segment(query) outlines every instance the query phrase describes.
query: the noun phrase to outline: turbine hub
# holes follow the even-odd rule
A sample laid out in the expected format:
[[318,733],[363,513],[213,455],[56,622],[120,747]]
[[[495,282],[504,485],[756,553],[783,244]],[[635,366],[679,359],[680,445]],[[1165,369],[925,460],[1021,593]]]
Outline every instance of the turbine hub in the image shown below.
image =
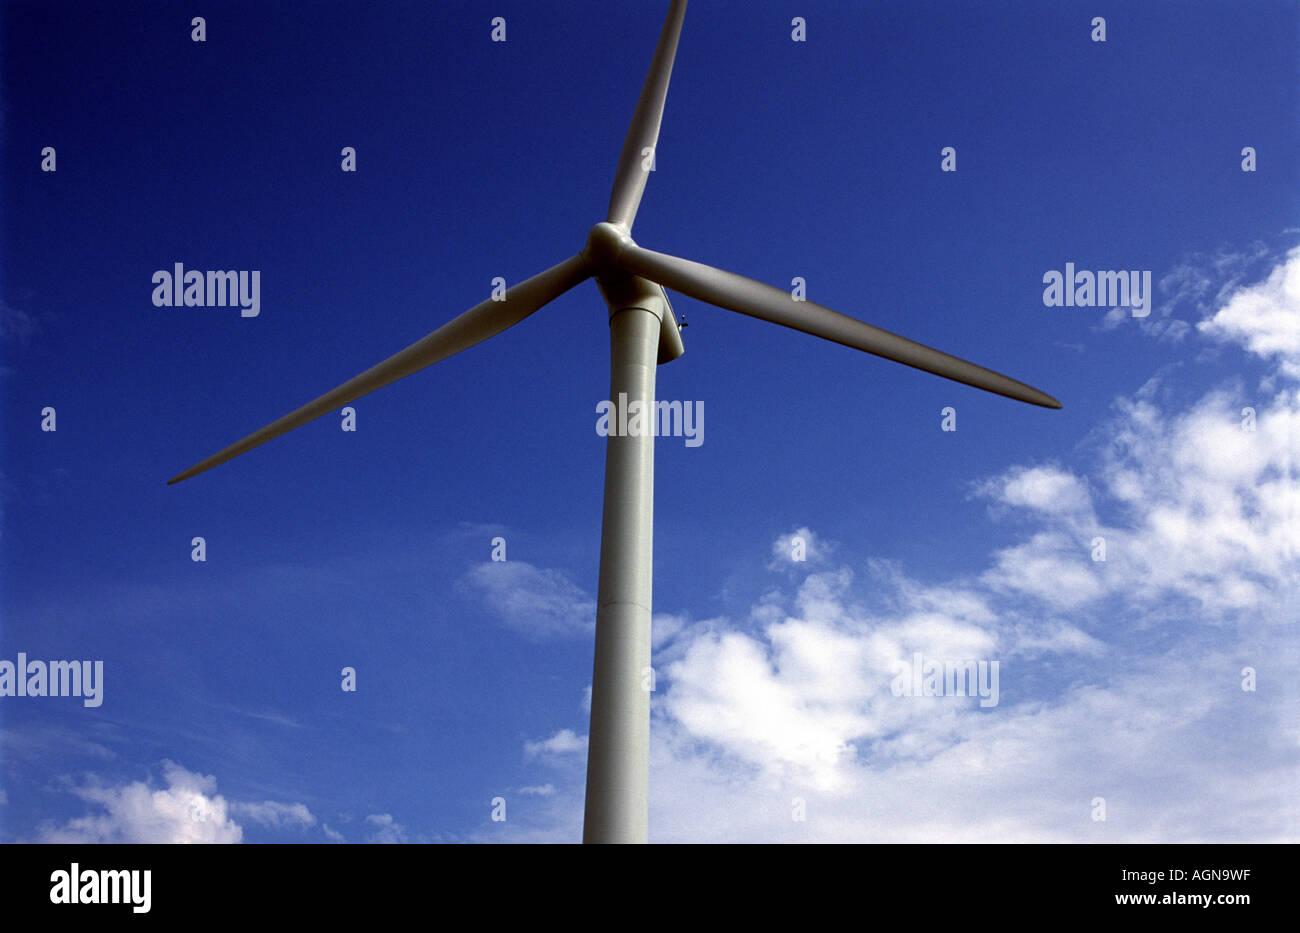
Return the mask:
[[584,251],[596,271],[597,276],[622,273],[618,260],[625,245],[633,242],[627,229],[621,224],[602,222],[595,225],[590,229]]

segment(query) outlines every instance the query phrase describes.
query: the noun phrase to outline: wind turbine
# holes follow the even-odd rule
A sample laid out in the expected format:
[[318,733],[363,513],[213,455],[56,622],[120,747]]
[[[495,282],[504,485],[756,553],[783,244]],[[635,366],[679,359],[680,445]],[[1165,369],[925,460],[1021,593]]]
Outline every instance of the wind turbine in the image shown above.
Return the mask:
[[[486,300],[382,362],[170,479],[169,486],[197,475],[335,409],[501,333],[587,279],[594,278],[608,306],[611,343],[611,399],[627,398],[627,408],[639,400],[643,413],[654,411],[656,366],[676,359],[685,351],[665,288],[723,308],[796,330],[1019,401],[1050,408],[1062,407],[1054,398],[1021,382],[878,328],[751,279],[639,246],[630,236],[657,141],[686,2],[673,0],[621,151],[606,220],[591,227],[581,252],[507,290],[503,300]],[[650,698],[641,681],[651,659],[653,476],[653,433],[621,435],[611,431],[607,443],[583,842],[644,842],[647,837]]]

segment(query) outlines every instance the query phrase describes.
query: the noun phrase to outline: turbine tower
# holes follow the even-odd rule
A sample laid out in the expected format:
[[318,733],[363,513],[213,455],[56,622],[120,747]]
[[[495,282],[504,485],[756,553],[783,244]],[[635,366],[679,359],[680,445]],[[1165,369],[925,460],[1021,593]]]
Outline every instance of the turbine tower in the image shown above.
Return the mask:
[[[626,398],[628,409],[639,400],[643,413],[654,411],[656,367],[683,354],[681,336],[664,288],[716,306],[793,329],[1016,400],[1048,408],[1062,407],[1053,397],[1013,379],[807,301],[795,302],[789,293],[713,267],[647,249],[634,242],[631,233],[656,146],[686,2],[672,1],[618,161],[607,218],[591,228],[581,252],[507,290],[504,299],[484,301],[382,362],[170,479],[169,485],[197,475],[335,409],[501,333],[589,278],[594,278],[610,311],[611,366],[610,399]],[[653,433],[620,436],[611,431],[607,443],[583,842],[645,842],[648,824],[650,694],[641,683],[651,657],[653,478]]]

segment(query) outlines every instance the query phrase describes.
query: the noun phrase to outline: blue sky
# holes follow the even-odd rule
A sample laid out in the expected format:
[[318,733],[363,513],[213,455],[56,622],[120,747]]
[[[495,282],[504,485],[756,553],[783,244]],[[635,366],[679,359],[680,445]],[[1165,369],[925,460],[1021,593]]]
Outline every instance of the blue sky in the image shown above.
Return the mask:
[[[1294,841],[1299,836],[1296,703],[1300,258],[1297,3],[697,3],[686,14],[653,173],[633,233],[640,244],[786,287],[801,275],[811,300],[1013,376],[1061,399],[1061,412],[1023,405],[671,294],[688,352],[658,372],[659,397],[704,402],[705,443],[657,442],[651,840]],[[3,16],[3,166],[0,658],[102,659],[105,699],[0,697],[0,841],[577,841],[580,832],[604,452],[594,408],[608,393],[607,311],[589,282],[501,336],[359,401],[355,434],[332,414],[197,478],[169,488],[165,479],[386,357],[488,296],[495,275],[516,282],[573,254],[605,212],[617,157],[668,3],[342,5],[6,3]],[[1068,263],[1089,270],[1150,270],[1152,313],[1044,306],[1043,275]],[[1000,701],[892,695],[893,665],[916,654],[1000,663]],[[153,272],[187,268],[260,270],[261,309],[153,307]],[[791,535],[810,543],[807,561],[790,561]],[[340,171],[341,147],[356,147],[357,172]],[[191,16],[206,17],[206,42],[190,41]],[[493,537],[506,538],[508,561],[489,562]],[[507,41],[491,42],[491,17],[506,17]],[[957,172],[940,171],[942,147],[956,148]],[[340,690],[342,667],[357,669],[358,690]],[[791,41],[792,17],[807,20],[807,42]],[[40,171],[43,147],[56,149],[57,172]],[[192,537],[206,538],[207,561],[191,561]]]

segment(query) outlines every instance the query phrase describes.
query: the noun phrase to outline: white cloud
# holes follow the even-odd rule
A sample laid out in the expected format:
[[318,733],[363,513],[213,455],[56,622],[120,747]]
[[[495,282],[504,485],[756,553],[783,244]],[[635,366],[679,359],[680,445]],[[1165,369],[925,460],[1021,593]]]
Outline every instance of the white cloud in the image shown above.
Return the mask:
[[1051,466],[1015,467],[1002,476],[982,484],[980,491],[1008,506],[1031,509],[1043,513],[1078,517],[1091,516],[1093,507],[1086,483],[1070,472]]
[[1143,603],[1179,597],[1215,614],[1266,607],[1272,593],[1285,592],[1295,578],[1300,529],[1294,519],[1300,512],[1300,476],[1296,471],[1294,438],[1300,437],[1300,394],[1290,390],[1259,404],[1255,431],[1243,431],[1238,404],[1231,392],[1217,391],[1208,393],[1184,413],[1162,413],[1149,398],[1121,402],[1099,476],[1127,517],[1122,527],[1096,529],[1107,541],[1107,562],[1097,567],[1109,591]]
[[[656,723],[651,822],[653,840],[964,842],[1016,841],[1293,840],[1300,828],[1293,749],[1261,751],[1255,737],[1271,726],[1283,703],[1252,704],[1236,685],[1232,658],[1189,651],[1145,661],[1102,685],[1080,684],[1051,702],[1023,703],[991,715],[972,713],[952,722],[935,715],[918,716],[862,759],[844,762],[841,782],[828,790],[789,773],[744,773],[716,755],[696,750],[695,737],[681,722]],[[1107,800],[1107,821],[1091,819],[1096,797]],[[795,798],[803,799],[807,820],[793,820]],[[1222,708],[1232,705],[1240,711],[1225,719]],[[1228,722],[1237,730],[1223,734]]]
[[109,787],[91,778],[85,785],[72,787],[70,792],[99,811],[69,820],[61,825],[46,824],[39,830],[37,842],[47,843],[240,843],[243,838],[243,829],[236,817],[276,828],[312,826],[316,820],[304,805],[272,801],[252,802],[229,801],[217,792],[216,777],[194,773],[171,761],[162,762],[164,789],[140,781]]
[[1285,261],[1271,272],[1266,281],[1235,291],[1225,305],[1211,317],[1196,326],[1200,332],[1216,340],[1238,343],[1250,352],[1267,360],[1275,360],[1284,374],[1293,379],[1300,378],[1300,246],[1289,252]]
[[168,760],[162,765],[166,789],[154,789],[140,781],[117,787],[108,787],[92,784],[72,789],[74,794],[105,812],[72,819],[60,827],[47,826],[42,829],[39,841],[46,843],[235,843],[242,841],[243,829],[230,818],[227,801],[216,793],[216,778],[191,772]]
[[[820,787],[837,784],[837,768],[842,760],[853,756],[851,740],[871,731],[871,721],[855,710],[851,698],[827,697],[836,688],[860,682],[861,652],[845,638],[814,624],[799,631],[777,629],[771,650],[757,639],[738,632],[707,634],[693,642],[684,656],[665,671],[673,684],[664,701],[664,711],[694,739],[706,741],[744,762],[777,775],[789,771],[804,776]],[[845,649],[843,657],[831,658],[836,649]]]
[[537,568],[527,562],[510,560],[475,564],[463,581],[483,595],[488,607],[510,628],[534,638],[559,637],[593,632],[595,623],[595,601],[558,570]]
[[[1284,689],[1267,698],[1240,689],[1241,660],[1268,666],[1283,683],[1299,669],[1296,646],[1282,624],[1262,624],[1249,633],[1249,645],[1220,644],[1222,631],[1213,625],[1158,650],[1134,650],[1128,633],[1109,630],[1105,642],[1064,620],[1040,622],[1001,612],[996,622],[977,626],[931,611],[913,612],[904,600],[897,615],[853,619],[847,602],[836,626],[791,618],[756,637],[737,632],[701,634],[665,679],[667,692],[654,720],[651,823],[655,840],[816,841],[1008,841],[1279,840],[1300,838],[1295,739],[1284,734],[1290,705]],[[1003,703],[987,712],[971,699],[896,697],[889,691],[889,660],[912,648],[930,657],[986,657],[1001,661]],[[1092,799],[1108,800],[1108,822],[1092,821]],[[791,816],[795,797],[803,799],[808,820],[796,823]]]

